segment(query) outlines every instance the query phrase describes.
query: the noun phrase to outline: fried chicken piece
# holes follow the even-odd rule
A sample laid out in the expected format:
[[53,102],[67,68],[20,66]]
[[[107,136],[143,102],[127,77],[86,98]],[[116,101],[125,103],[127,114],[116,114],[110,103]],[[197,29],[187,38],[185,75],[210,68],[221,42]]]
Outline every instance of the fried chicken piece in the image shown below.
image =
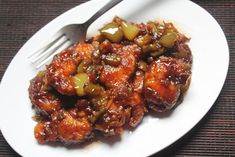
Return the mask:
[[78,118],[74,117],[70,114],[66,112],[62,111],[61,112],[52,116],[52,120],[55,125],[57,125],[57,130],[59,137],[60,140],[67,143],[79,143],[85,140],[90,136],[92,131],[92,127],[90,123],[87,118]]
[[118,106],[120,105],[114,103],[113,100],[110,100],[108,103],[109,108],[104,113],[104,114],[99,117],[95,125],[95,129],[98,130],[104,134],[102,135],[108,136],[112,136],[116,135],[120,136],[121,135],[123,131],[123,127],[127,120],[129,116],[129,114],[128,110],[125,110],[122,106]]
[[[117,44],[113,44],[109,45],[106,45],[106,47],[102,49],[104,49],[112,53],[116,54],[121,57],[121,61],[119,65],[117,67],[105,64],[100,76],[100,82],[104,84],[105,86],[109,88],[113,88],[125,83],[129,80],[131,76],[134,72],[136,67],[136,61],[137,59],[136,54],[140,53],[141,49],[136,45],[131,45],[125,46]],[[102,48],[102,43],[101,46]]]
[[189,64],[186,63],[181,60],[168,57],[161,57],[161,58],[155,61],[149,66],[148,66],[147,70],[145,74],[144,85],[144,95],[149,107],[155,111],[159,112],[163,112],[167,110],[169,110],[174,107],[181,93],[181,88],[185,86],[185,85],[189,86],[190,74],[191,76],[190,68]]
[[85,110],[81,110],[81,108],[86,108],[89,106],[86,106],[83,102],[83,106],[75,107],[67,111],[63,109],[60,110],[53,113],[48,121],[42,121],[38,123],[35,127],[34,132],[35,137],[40,144],[50,142],[59,141],[63,142],[67,144],[78,143],[80,143],[92,137],[92,125],[88,118],[88,116]]
[[123,127],[130,117],[130,109],[126,107],[124,107],[123,102],[124,104],[124,99],[129,96],[130,91],[128,87],[124,85],[122,86],[118,86],[113,89],[108,90],[107,93],[109,93],[109,98],[110,98],[107,103],[106,107],[103,113],[97,120],[95,126],[96,130],[99,130],[103,135],[108,136],[112,136],[116,135],[120,136],[124,130]]
[[134,92],[132,87],[131,85],[127,83],[128,84],[122,85],[114,88],[109,92],[111,92],[110,96],[111,98],[108,103],[108,108],[104,113],[98,120],[95,126],[97,130],[101,131],[103,134],[107,136],[120,135],[122,134],[124,125],[127,124],[132,127],[135,127],[140,123],[144,116],[144,113],[147,111],[144,104],[143,99],[143,98],[140,93],[136,92]]
[[114,99],[110,100],[109,103],[109,107],[107,111],[99,118],[95,126],[97,130],[101,131],[105,136],[112,136],[116,135],[120,136],[123,132],[124,128],[123,128],[126,123],[130,126],[132,127],[136,127],[142,120],[146,111],[146,109],[142,100],[144,100],[141,98],[139,94],[135,93],[129,98],[131,102],[126,103],[125,105],[121,105],[121,103],[116,101],[114,103]]
[[92,45],[92,44],[83,43],[79,43],[71,48],[67,49],[60,53],[55,56],[51,64],[47,66],[46,75],[48,83],[54,87],[58,92],[64,95],[75,95],[75,91],[74,86],[71,79],[72,75],[76,74],[78,64],[83,60],[91,60],[92,52],[94,49]]
[[37,76],[30,81],[30,85],[28,90],[29,92],[29,97],[32,103],[33,107],[41,114],[45,115],[49,115],[52,113],[61,109],[62,103],[62,102],[59,97],[55,94],[55,91],[48,86],[45,76],[45,72],[44,71],[40,71]]
[[[140,123],[144,116],[144,113],[147,112],[147,111],[144,104],[144,100],[141,92],[136,92],[132,84],[126,83],[125,85],[119,86],[113,89],[112,88],[112,93],[113,101],[120,106],[124,107],[122,108],[127,108],[130,113],[129,113],[130,115],[127,121],[130,127],[135,127]],[[137,77],[136,76],[135,83],[137,83],[137,79],[139,79],[140,83],[139,81],[140,85],[141,79]]]
[[37,124],[34,129],[34,135],[37,141],[41,144],[46,143],[50,141],[58,141],[58,136],[56,130],[55,132],[56,128],[53,128],[52,122],[50,121],[42,121],[38,123]]

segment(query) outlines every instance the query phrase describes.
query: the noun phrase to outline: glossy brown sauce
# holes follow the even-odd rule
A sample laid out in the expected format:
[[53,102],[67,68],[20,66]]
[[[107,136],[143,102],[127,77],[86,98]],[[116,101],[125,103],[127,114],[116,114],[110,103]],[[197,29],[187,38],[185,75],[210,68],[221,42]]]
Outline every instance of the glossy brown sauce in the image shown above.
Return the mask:
[[177,30],[172,23],[166,23],[152,22],[135,24],[127,22],[119,17],[115,17],[112,21],[100,29],[100,34],[86,41],[75,44],[74,46],[54,56],[53,61],[30,82],[29,91],[29,96],[33,106],[39,119],[34,131],[35,137],[39,143],[55,142],[59,141],[66,144],[79,143],[93,139],[99,136],[121,136],[125,127],[136,128],[149,110],[159,113],[168,111],[173,109],[187,90],[190,83],[192,62],[192,55],[188,45],[189,39]]

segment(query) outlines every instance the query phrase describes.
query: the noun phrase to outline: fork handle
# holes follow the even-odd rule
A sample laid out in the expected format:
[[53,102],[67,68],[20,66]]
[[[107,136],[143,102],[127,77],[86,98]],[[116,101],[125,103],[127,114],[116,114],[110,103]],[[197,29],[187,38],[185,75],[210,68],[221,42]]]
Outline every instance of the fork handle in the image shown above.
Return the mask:
[[98,18],[110,9],[122,1],[123,0],[110,0],[108,3],[99,10],[85,23],[87,27],[88,26],[91,24]]

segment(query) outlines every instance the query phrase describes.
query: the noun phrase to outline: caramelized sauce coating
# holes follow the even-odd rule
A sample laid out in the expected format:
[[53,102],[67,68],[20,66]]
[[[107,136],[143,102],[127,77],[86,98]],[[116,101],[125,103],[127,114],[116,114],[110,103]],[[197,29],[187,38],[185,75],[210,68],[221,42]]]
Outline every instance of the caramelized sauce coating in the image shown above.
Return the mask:
[[[129,23],[116,16],[112,22],[107,24],[100,30],[100,34],[84,42],[80,42],[56,55],[54,57],[52,61],[46,68],[44,72],[40,72],[37,76],[30,81],[29,92],[29,97],[37,115],[40,119],[35,127],[34,132],[35,137],[40,144],[51,142],[61,142],[65,144],[81,143],[99,135],[108,136],[121,136],[126,126],[134,128],[138,126],[141,122],[148,110],[152,110],[156,112],[165,112],[173,109],[180,101],[189,86],[191,77],[192,57],[192,53],[187,43],[190,39],[178,32],[172,23],[162,23],[150,21],[146,24],[142,23]],[[116,33],[111,33],[109,29],[116,31]]]
[[121,58],[121,63],[116,67],[108,65],[105,64],[100,76],[100,82],[104,84],[105,86],[109,88],[113,88],[122,84],[125,84],[130,78],[134,72],[135,71],[137,58],[136,59],[135,54],[137,54],[142,50],[136,45],[131,45],[125,46],[117,44],[111,44],[109,48],[108,46],[109,51],[120,56]]
[[53,91],[47,83],[45,76],[45,72],[40,72],[35,78],[30,81],[30,85],[28,90],[29,92],[29,97],[32,103],[34,108],[36,109],[38,113],[45,115],[49,115],[54,112],[59,110],[62,106],[62,101],[56,96],[55,91]]
[[126,121],[129,116],[129,113],[125,111],[125,109],[117,104],[115,104],[111,99],[108,103],[109,108],[106,110],[104,114],[99,117],[95,126],[96,130],[98,130],[102,132],[105,136],[121,135],[123,131],[123,127]]
[[91,58],[92,52],[94,48],[91,44],[84,43],[80,43],[56,55],[53,59],[52,63],[47,66],[46,75],[49,84],[55,88],[58,92],[62,94],[72,96],[70,95],[75,95],[75,90],[71,78],[74,74],[76,74],[78,64],[83,60],[91,60]]
[[38,142],[38,143],[42,144],[48,142],[55,141],[59,140],[56,138],[58,137],[57,132],[53,127],[52,122],[48,121],[42,121],[38,123],[37,124],[34,129],[34,135]]
[[191,73],[189,68],[187,64],[181,60],[175,59],[168,57],[163,57],[159,59],[150,64],[145,74],[144,85],[144,93],[146,101],[149,103],[149,107],[154,110],[158,112],[162,112],[171,109],[176,103],[181,93],[181,86],[186,84],[187,80],[188,80]]
[[[51,141],[61,141],[66,143],[67,144],[75,143],[79,143],[84,141],[92,136],[92,125],[89,121],[86,115],[82,113],[78,113],[76,111],[78,110],[74,109],[70,109],[68,112],[62,109],[61,110],[54,112],[51,116],[49,121],[43,121],[38,123],[35,128],[34,133],[35,137],[38,141],[40,143],[45,143]],[[75,114],[80,116],[74,116],[73,112]]]

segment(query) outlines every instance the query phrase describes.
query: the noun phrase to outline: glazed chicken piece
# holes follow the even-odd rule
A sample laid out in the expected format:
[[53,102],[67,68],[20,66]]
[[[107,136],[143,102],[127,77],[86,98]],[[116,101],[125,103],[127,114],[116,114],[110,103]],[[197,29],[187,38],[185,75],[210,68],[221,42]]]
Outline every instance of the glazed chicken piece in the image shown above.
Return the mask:
[[136,127],[141,121],[143,118],[144,114],[146,111],[146,109],[144,105],[143,99],[140,93],[136,92],[134,92],[132,87],[130,84],[126,84],[114,88],[109,92],[111,92],[110,96],[111,98],[107,104],[108,108],[107,109],[104,113],[98,120],[95,125],[96,129],[100,131],[105,135],[107,136],[120,135],[122,134],[124,125],[127,124],[132,127]]
[[34,133],[35,137],[40,144],[50,142],[59,141],[63,142],[67,144],[78,143],[80,143],[92,137],[92,124],[89,120],[89,116],[91,115],[91,109],[87,102],[83,101],[76,104],[74,108],[67,110],[62,109],[53,113],[48,121],[42,121],[37,124],[34,130]]
[[126,83],[134,72],[136,67],[136,63],[137,57],[135,56],[141,52],[140,46],[139,48],[137,45],[133,45],[123,46],[124,45],[106,43],[106,45],[105,46],[101,44],[101,50],[103,46],[105,50],[105,51],[113,53],[119,56],[120,58],[120,64],[116,66],[105,64],[100,76],[100,82],[104,84],[105,86],[109,88],[113,88]]
[[108,136],[121,135],[123,131],[123,127],[129,116],[129,112],[123,108],[123,107],[116,104],[111,100],[108,103],[109,108],[100,116],[96,122],[95,127],[95,129],[100,131],[104,136]]
[[52,86],[60,93],[64,95],[70,95],[68,96],[75,95],[76,93],[74,87],[74,86],[71,79],[72,75],[76,74],[78,64],[83,60],[87,61],[91,60],[92,51],[94,50],[92,44],[83,43],[79,43],[71,48],[67,49],[60,53],[55,56],[51,64],[47,66],[46,75],[48,83]]
[[[147,111],[144,104],[144,100],[141,92],[138,92],[134,89],[132,84],[126,83],[126,84],[119,86],[113,89],[112,88],[112,93],[111,97],[113,98],[113,102],[115,102],[118,106],[122,106],[122,107],[127,109],[130,113],[129,120],[128,118],[127,122],[131,127],[135,127],[140,123],[143,118],[145,112],[147,112]],[[135,81],[137,84],[137,79],[140,79],[138,81],[140,81],[139,83],[140,85],[143,80],[142,80],[137,77],[135,78],[137,78]]]
[[45,72],[43,71],[41,71],[35,78],[30,81],[30,85],[28,90],[29,92],[29,96],[32,103],[33,107],[35,107],[36,111],[39,113],[47,116],[54,112],[59,110],[62,106],[62,102],[59,97],[55,94],[55,91],[48,86],[45,76]]
[[190,71],[190,65],[186,63],[181,60],[168,57],[162,57],[152,63],[147,69],[146,74],[145,72],[144,87],[144,92],[145,98],[148,104],[149,108],[153,109],[154,111],[161,112],[169,110],[173,108],[177,102],[181,93],[181,89],[185,89],[189,85],[191,72]]
[[141,94],[140,95],[141,91],[143,79],[142,77],[136,79],[135,83],[136,89],[136,93],[133,89],[132,85],[128,83],[132,77],[136,69],[136,63],[138,60],[141,53],[141,49],[136,44],[125,46],[117,44],[113,44],[105,41],[100,46],[101,50],[104,54],[111,53],[118,55],[120,58],[120,63],[117,65],[113,65],[105,64],[100,76],[100,82],[110,89],[111,94],[110,95],[111,99],[109,102],[109,107],[107,111],[101,117],[96,125],[96,129],[100,130],[106,135],[120,135],[123,130],[123,126],[127,123],[132,127],[136,127],[142,119],[146,111]]

